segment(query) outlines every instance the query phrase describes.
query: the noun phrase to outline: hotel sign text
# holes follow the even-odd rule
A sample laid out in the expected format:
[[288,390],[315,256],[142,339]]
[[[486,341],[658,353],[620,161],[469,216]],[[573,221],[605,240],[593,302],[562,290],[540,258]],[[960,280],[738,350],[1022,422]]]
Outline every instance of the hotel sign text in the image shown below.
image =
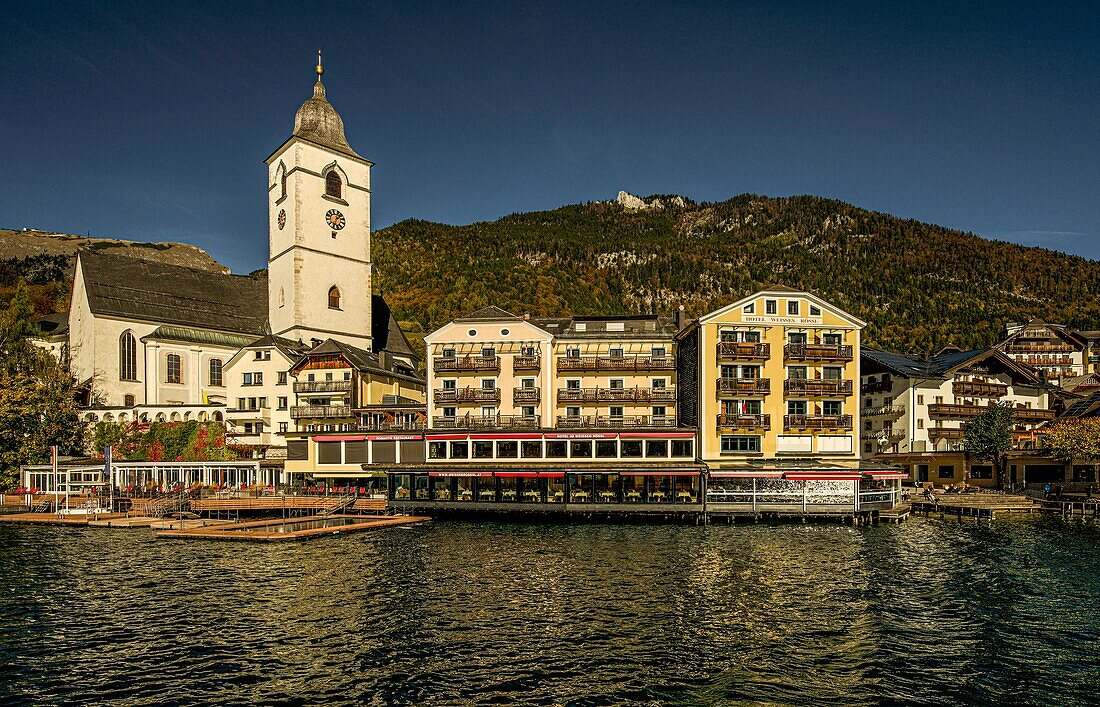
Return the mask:
[[807,325],[822,324],[824,320],[820,317],[794,317],[771,315],[746,315],[742,317],[742,322],[747,323],[775,324],[792,325]]

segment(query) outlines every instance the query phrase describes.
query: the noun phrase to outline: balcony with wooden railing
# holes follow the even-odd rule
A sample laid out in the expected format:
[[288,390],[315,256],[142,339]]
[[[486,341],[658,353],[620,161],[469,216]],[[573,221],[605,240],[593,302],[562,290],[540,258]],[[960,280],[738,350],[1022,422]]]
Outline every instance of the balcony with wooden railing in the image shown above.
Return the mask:
[[433,358],[433,371],[440,372],[500,371],[500,358],[496,356],[479,356],[469,355],[458,357],[437,356]]
[[784,394],[799,395],[815,397],[836,395],[847,396],[852,394],[853,386],[851,380],[831,379],[789,378],[784,381]]
[[743,395],[751,396],[766,395],[770,393],[770,378],[747,378],[723,377],[716,380],[716,389],[718,397],[727,397]]
[[784,346],[784,358],[789,360],[812,361],[852,361],[854,356],[852,345],[812,343],[791,343]]
[[591,415],[569,416],[557,416],[557,427],[564,429],[624,429],[647,428],[669,428],[678,426],[675,416],[663,415],[639,415],[607,416]]
[[1002,397],[1008,393],[1008,386],[1004,384],[990,382],[976,381],[955,381],[952,386],[954,395],[959,396],[967,396],[989,398],[998,398]]
[[352,389],[352,380],[315,381],[299,381],[295,382],[293,388],[295,393],[327,393],[350,392]]
[[770,356],[770,344],[761,342],[744,342],[722,341],[717,343],[716,352],[718,360],[767,360]]
[[1057,343],[1040,343],[1014,342],[1006,345],[1004,349],[1005,353],[1014,354],[1040,354],[1073,353],[1077,349],[1071,345],[1059,342]]
[[813,430],[852,430],[853,421],[851,415],[794,414],[784,416],[784,430],[798,429]]
[[860,388],[861,394],[865,394],[887,393],[891,391],[893,382],[892,379],[871,381],[863,383]]
[[940,426],[933,426],[928,429],[929,439],[961,440],[965,435],[965,430],[960,428],[948,428]]
[[905,410],[905,406],[894,404],[887,404],[885,405],[869,407],[862,409],[861,415],[866,417],[882,415],[893,416],[904,414]]
[[973,417],[979,415],[988,409],[988,405],[962,404],[952,404],[936,403],[928,406],[929,415],[933,417],[962,418]]
[[653,402],[674,403],[676,399],[675,389],[671,388],[629,387],[631,388],[571,388],[559,389],[557,393],[557,400],[562,403],[583,402],[607,402],[648,403]]
[[517,387],[513,389],[513,402],[517,404],[522,403],[539,403],[541,400],[541,389],[537,387]]
[[427,426],[426,420],[421,418],[414,420],[400,420],[394,419],[378,420],[374,420],[367,418],[363,418],[358,426],[357,431],[377,432],[388,431],[403,431],[416,432],[425,430]]
[[755,429],[770,430],[770,414],[718,414],[716,424],[719,429],[732,429],[736,430],[749,429]]
[[482,429],[539,429],[541,417],[537,415],[476,415],[472,414],[460,416],[433,416],[431,425],[432,429],[454,429],[459,430]]
[[573,371],[638,371],[675,370],[676,365],[674,356],[657,356],[625,355],[623,356],[566,356],[557,358],[557,368],[558,372]]
[[344,418],[352,416],[352,405],[304,405],[290,407],[290,418],[295,419],[318,418]]
[[446,389],[435,390],[433,396],[435,403],[499,403],[501,398],[499,388],[493,388],[489,389],[473,387]]
[[513,358],[513,371],[537,371],[541,369],[541,355],[518,355]]
[[1036,422],[1053,420],[1056,416],[1056,411],[1042,408],[1022,408],[1018,407],[1013,409],[1013,417],[1017,420],[1027,422]]
[[882,445],[887,445],[896,444],[907,437],[907,432],[904,428],[898,427],[892,427],[879,430],[876,436],[878,442]]

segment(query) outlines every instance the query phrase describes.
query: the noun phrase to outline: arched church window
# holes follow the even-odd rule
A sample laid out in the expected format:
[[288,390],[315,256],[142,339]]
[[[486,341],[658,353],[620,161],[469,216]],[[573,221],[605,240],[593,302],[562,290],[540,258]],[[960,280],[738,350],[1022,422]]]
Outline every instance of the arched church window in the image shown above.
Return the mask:
[[325,183],[326,195],[337,198],[342,198],[342,180],[338,172],[334,168],[326,174]]
[[136,340],[132,332],[126,331],[120,336],[119,351],[119,379],[123,381],[137,381],[137,355]]
[[223,367],[222,359],[214,358],[210,360],[209,381],[209,386],[219,387],[223,386],[223,377],[222,373]]
[[341,305],[341,295],[339,290],[336,286],[332,286],[328,292],[328,307],[331,309],[340,309]]
[[284,165],[280,163],[278,174],[280,189],[280,195],[279,199],[280,201],[286,198],[287,194],[287,173]]
[[181,359],[179,355],[175,354],[168,354],[166,358],[166,383],[181,383]]

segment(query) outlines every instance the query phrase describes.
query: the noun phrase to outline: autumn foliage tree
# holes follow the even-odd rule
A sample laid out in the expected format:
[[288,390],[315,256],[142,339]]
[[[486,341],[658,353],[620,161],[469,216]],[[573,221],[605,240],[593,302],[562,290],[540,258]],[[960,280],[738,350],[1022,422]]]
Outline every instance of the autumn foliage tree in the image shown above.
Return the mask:
[[1050,456],[1069,463],[1076,461],[1093,461],[1100,460],[1100,418],[1084,418],[1080,419],[1067,419],[1058,421],[1044,429],[1045,435],[1044,449]]

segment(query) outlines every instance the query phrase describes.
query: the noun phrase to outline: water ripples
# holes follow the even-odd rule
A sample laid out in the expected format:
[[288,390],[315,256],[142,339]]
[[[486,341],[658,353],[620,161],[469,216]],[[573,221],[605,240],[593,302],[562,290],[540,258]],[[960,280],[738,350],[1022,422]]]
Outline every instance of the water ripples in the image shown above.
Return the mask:
[[968,524],[951,521],[917,520],[904,525],[861,528],[831,525],[709,527],[521,524],[453,522],[276,545],[155,540],[145,531],[0,526],[0,700],[6,704],[119,703],[138,705],[271,703],[617,705],[697,704],[1090,703],[1100,682],[1100,529],[1048,520]]

